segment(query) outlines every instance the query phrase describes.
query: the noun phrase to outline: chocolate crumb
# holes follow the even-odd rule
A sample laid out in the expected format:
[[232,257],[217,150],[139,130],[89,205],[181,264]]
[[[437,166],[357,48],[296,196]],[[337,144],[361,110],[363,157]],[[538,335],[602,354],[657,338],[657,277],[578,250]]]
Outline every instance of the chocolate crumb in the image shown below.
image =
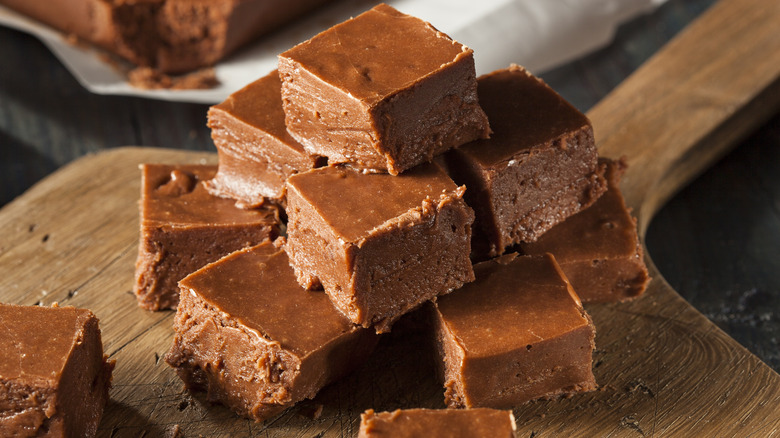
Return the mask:
[[635,430],[643,436],[646,436],[639,424],[639,421],[635,418],[635,414],[625,416],[621,419],[619,424],[621,427]]
[[165,438],[183,438],[184,436],[183,431],[182,433],[180,426],[177,424],[176,424],[169,426],[166,430],[165,434]]
[[643,392],[651,397],[654,397],[654,393],[650,387],[640,378],[638,378],[633,380],[626,385],[626,391],[633,393],[639,391]]
[[196,89],[207,89],[216,87],[219,83],[214,68],[204,68],[184,75],[174,76],[165,74],[158,70],[148,67],[138,67],[129,71],[127,75],[129,83],[134,87],[142,89],[171,89],[175,90]]
[[597,390],[600,391],[614,391],[615,388],[612,385],[608,384],[607,385],[603,385],[598,387]]

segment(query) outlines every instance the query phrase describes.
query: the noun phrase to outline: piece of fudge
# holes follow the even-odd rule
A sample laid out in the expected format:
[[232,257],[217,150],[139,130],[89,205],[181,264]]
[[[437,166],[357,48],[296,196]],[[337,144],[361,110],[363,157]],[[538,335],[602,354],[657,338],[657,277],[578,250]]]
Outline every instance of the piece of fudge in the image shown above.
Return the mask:
[[475,407],[510,408],[534,399],[551,397],[596,389],[596,383],[591,369],[595,330],[579,299],[552,256],[521,256],[512,253],[474,265],[476,280],[451,294],[438,298],[430,307],[445,389],[445,403],[452,408]]
[[609,189],[591,206],[552,228],[533,243],[521,243],[520,247],[525,254],[537,254],[552,253],[583,302],[601,302],[622,301],[642,295],[649,281],[649,275],[643,259],[643,250],[637,234],[636,223],[625,203],[619,188],[619,181],[626,167],[623,161],[602,160],[607,166],[606,177]]
[[137,65],[151,67],[167,73],[180,73],[212,65],[241,46],[293,19],[323,3],[323,0],[235,0],[225,1],[203,0],[153,0],[131,1],[109,0],[75,0],[59,1],[37,0],[0,0],[0,3],[64,32],[107,49]]
[[489,118],[493,133],[489,139],[475,141],[448,152],[444,158],[455,182],[468,186],[465,199],[475,211],[476,216],[473,249],[476,259],[502,254],[508,246],[524,241],[533,241],[557,223],[593,203],[607,189],[602,170],[599,165],[591,124],[587,118],[540,80],[518,65],[479,77],[478,82],[479,100]]
[[208,125],[219,154],[219,165],[217,175],[205,184],[212,195],[236,199],[238,207],[255,208],[267,201],[283,205],[286,179],[293,174],[323,165],[325,160],[320,157],[309,155],[298,142],[293,139],[286,130],[281,101],[281,82],[276,70],[229,96],[225,101],[210,108],[208,112]]
[[272,417],[297,402],[314,397],[321,388],[359,365],[372,351],[378,337],[374,332],[354,325],[333,306],[326,295],[320,292],[307,292],[298,284],[286,254],[280,246],[281,237],[276,243],[266,242],[254,247],[240,250],[204,267],[181,281],[181,298],[174,322],[175,337],[171,348],[165,359],[177,372],[189,389],[207,390],[209,399],[224,404],[241,415],[259,421]]
[[514,416],[510,410],[497,410],[485,408],[459,410],[411,409],[377,413],[370,409],[361,415],[361,422],[358,438],[380,438],[384,437],[403,438],[421,437],[438,438],[514,438],[516,429]]
[[108,399],[114,363],[104,355],[98,320],[90,310],[68,307],[46,307],[0,304],[0,409],[0,436],[11,437],[55,436],[60,437],[94,437]]
[[424,21],[401,13],[389,6],[381,4],[366,12],[331,28],[279,55],[279,71],[283,81],[282,93],[287,129],[311,154],[327,156],[330,163],[350,163],[356,167],[385,171],[395,175],[418,164],[430,161],[435,156],[455,146],[489,135],[488,121],[478,102],[476,88],[476,77],[472,50],[454,41]]
[[255,210],[238,209],[231,200],[211,196],[203,186],[202,181],[212,179],[218,168],[210,165],[181,165],[145,164],[141,166],[142,172],[142,189],[140,207],[140,233],[139,250],[135,275],[135,293],[140,307],[150,310],[158,310],[176,307],[179,297],[178,281],[206,264],[236,250],[275,238],[279,233],[278,209],[271,207]]
[[429,162],[395,177],[385,173],[365,173],[346,167],[326,167],[295,175],[288,180],[288,243],[286,247],[301,284],[310,289],[321,284],[336,306],[354,322],[367,327],[374,324],[378,333],[387,331],[396,319],[428,300],[457,288],[474,278],[469,256],[473,213],[461,198],[465,188],[456,186],[439,166]]

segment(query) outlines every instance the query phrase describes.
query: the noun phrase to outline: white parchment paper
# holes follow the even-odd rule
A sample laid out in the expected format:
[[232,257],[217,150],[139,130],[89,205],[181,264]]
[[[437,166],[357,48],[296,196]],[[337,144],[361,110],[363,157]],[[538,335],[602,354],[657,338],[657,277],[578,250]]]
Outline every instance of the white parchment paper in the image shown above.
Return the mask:
[[[666,0],[479,0],[386,0],[385,2],[405,13],[422,18],[460,42],[474,49],[477,74],[482,74],[517,63],[538,74],[608,44],[619,24],[641,13],[650,11]],[[96,94],[130,95],[158,99],[212,104],[223,101],[228,95],[276,68],[278,54],[331,26],[371,8],[377,2],[364,0],[341,0],[243,49],[219,63],[215,69],[220,86],[206,90],[145,90],[132,87],[116,68],[103,61],[96,50],[72,45],[66,41],[62,34],[0,5],[0,24],[32,34],[41,40],[63,63],[84,87]]]

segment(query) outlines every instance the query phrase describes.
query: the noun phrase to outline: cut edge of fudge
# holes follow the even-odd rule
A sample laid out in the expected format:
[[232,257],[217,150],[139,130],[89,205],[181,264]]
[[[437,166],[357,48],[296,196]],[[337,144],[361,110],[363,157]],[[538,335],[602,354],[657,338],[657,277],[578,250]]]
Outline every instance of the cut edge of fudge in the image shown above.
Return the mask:
[[[330,164],[347,163],[357,168],[387,172],[396,175],[419,164],[431,161],[433,157],[451,148],[479,138],[486,138],[491,134],[487,117],[479,105],[476,89],[476,77],[472,50],[458,43],[420,19],[404,14],[385,4],[381,4],[366,12],[331,28],[279,55],[279,68],[283,83],[283,102],[288,130],[311,154],[327,156]],[[433,52],[438,62],[428,61],[429,56],[410,57],[409,51],[398,48],[399,38],[407,37],[406,32],[416,35],[415,47],[426,47],[432,44],[416,44],[419,38],[435,39],[453,53],[446,59],[439,59],[445,51]],[[390,44],[377,39],[364,40],[363,21],[375,32],[395,32]],[[343,41],[351,41],[361,47],[362,60],[348,54]],[[397,74],[387,74],[383,59],[393,59]],[[331,49],[329,42],[335,33],[339,49]],[[386,24],[383,20],[398,20],[394,27]],[[321,64],[321,59],[329,59],[330,65]],[[405,31],[394,29],[402,23]],[[321,50],[335,50],[323,55]],[[312,57],[307,51],[316,52]]]
[[[3,347],[5,358],[13,358],[13,349],[19,349],[20,356],[13,366],[0,360],[0,427],[0,436],[14,436],[40,433],[69,436],[95,436],[105,406],[108,400],[115,361],[109,360],[103,351],[99,321],[90,310],[70,307],[59,307],[56,303],[50,308],[46,307],[0,304],[0,314],[3,314],[4,338],[0,343]],[[31,326],[22,331],[33,339],[22,340],[16,337],[21,335],[18,329],[5,324],[20,323]],[[42,342],[46,344],[45,351],[33,351],[30,343]],[[42,338],[46,333],[44,327],[57,332],[55,337]],[[70,344],[58,346],[52,339],[59,339]],[[37,371],[33,368],[39,364],[42,368]],[[59,330],[75,330],[68,333]]]
[[579,179],[567,187],[558,192],[546,202],[540,203],[537,207],[517,221],[510,234],[512,238],[512,243],[527,242],[533,242],[554,226],[574,214],[590,206],[599,199],[606,190],[607,184],[604,176],[605,166],[601,165],[596,171],[585,177]]
[[[522,256],[511,253],[495,259],[474,265],[477,279],[464,290],[440,298],[428,307],[432,315],[435,343],[440,359],[438,372],[444,384],[445,403],[451,408],[472,408],[476,407],[509,408],[537,399],[549,399],[594,390],[597,386],[592,370],[592,353],[595,347],[595,328],[591,319],[552,255],[536,256]],[[497,269],[513,263],[546,264],[543,270],[556,272],[559,289],[564,283],[571,304],[565,312],[576,319],[566,331],[549,338],[533,332],[534,340],[523,341],[515,337],[503,343],[516,344],[501,351],[486,353],[489,342],[484,345],[466,344],[464,332],[453,333],[452,322],[443,316],[441,308],[449,305],[446,301],[453,298],[462,305],[468,294],[479,295],[478,311],[456,310],[464,320],[470,321],[469,329],[483,333],[487,312],[483,309],[495,307],[495,294],[485,290],[475,290],[491,268]],[[546,313],[528,306],[520,310],[525,311]],[[542,283],[524,283],[537,288],[544,287]],[[495,323],[496,316],[491,312],[489,324]],[[513,275],[512,280],[519,284],[527,279],[517,280]],[[534,332],[539,332],[542,327],[536,327]],[[526,297],[531,297],[530,292],[525,292]],[[456,307],[448,307],[450,312]]]
[[257,208],[268,202],[285,206],[285,180],[293,174],[319,167],[327,163],[325,158],[308,154],[300,143],[290,136],[286,129],[281,97],[281,82],[278,71],[274,71],[256,80],[230,95],[226,100],[209,108],[207,117],[212,139],[219,152],[219,165],[215,177],[203,183],[212,195],[234,199],[239,208]]
[[[181,281],[181,299],[174,322],[175,337],[170,350],[165,357],[166,362],[173,367],[188,389],[207,392],[209,401],[222,403],[241,415],[259,421],[267,420],[302,400],[314,397],[321,388],[345,375],[365,359],[376,344],[377,338],[373,331],[354,326],[322,295],[305,291],[298,285],[283,249],[284,239],[280,239],[240,250],[202,268]],[[237,266],[250,277],[252,269],[282,269],[282,275],[274,285],[299,295],[288,299],[313,301],[327,307],[329,317],[309,318],[295,323],[311,326],[307,330],[317,336],[333,335],[322,343],[304,348],[295,339],[276,339],[269,327],[287,320],[265,321],[270,326],[262,327],[252,315],[251,305],[243,301],[232,304],[228,302],[244,293],[243,300],[252,292],[240,291],[235,294],[223,292],[232,280],[223,282]],[[220,287],[208,293],[198,289],[214,279],[220,280]],[[237,284],[259,287],[259,280],[238,280]],[[288,307],[292,311],[299,311],[302,306],[311,304]],[[338,320],[338,328],[329,326],[333,320]]]
[[[476,262],[484,261],[490,258],[498,256],[517,245],[522,245],[527,242],[534,242],[555,226],[571,216],[593,205],[605,192],[607,188],[607,181],[605,177],[606,166],[600,165],[596,171],[585,177],[581,178],[556,193],[550,198],[538,204],[526,214],[514,221],[511,230],[507,230],[509,235],[509,240],[503,237],[496,227],[484,226],[485,222],[474,221],[471,258]],[[485,207],[473,199],[467,204],[474,208],[476,217],[480,217],[478,211],[482,210],[484,216]]]
[[433,438],[457,436],[507,438],[514,438],[516,431],[515,419],[511,410],[499,410],[487,408],[478,408],[461,410],[447,409],[399,409],[389,412],[375,412],[372,408],[362,413],[358,438],[407,437],[419,437],[424,436]]
[[311,203],[322,202],[329,205],[333,200],[311,198],[312,194],[300,192],[306,179],[319,178],[318,172],[342,172],[348,178],[387,178],[394,183],[412,175],[363,174],[351,168],[325,168],[294,176],[288,182],[288,242],[286,248],[300,285],[309,289],[322,287],[334,303],[351,321],[364,327],[374,326],[378,333],[387,332],[397,319],[438,295],[446,294],[473,280],[473,272],[469,256],[473,212],[462,199],[465,188],[456,186],[436,164],[428,164],[413,171],[447,178],[447,188],[439,194],[428,195],[396,216],[385,218],[360,234],[352,235],[344,230],[339,230],[327,221],[328,214]]
[[447,152],[441,160],[457,183],[467,185],[466,201],[476,211],[474,259],[479,260],[500,255],[513,245],[523,241],[533,241],[553,225],[592,203],[606,188],[606,182],[602,179],[590,120],[542,81],[520,66],[512,65],[477,78],[480,103],[487,114],[493,131],[490,139],[477,140]]
[[[609,189],[594,204],[552,228],[537,241],[532,243],[520,243],[521,250],[527,254],[553,253],[583,302],[601,302],[624,301],[642,296],[650,279],[644,260],[644,252],[636,230],[636,219],[626,205],[619,187],[620,180],[627,166],[623,159],[615,160],[601,158],[600,162],[606,165],[606,178]],[[593,248],[601,253],[592,254],[579,252],[581,247]]]
[[257,210],[245,210],[235,207],[233,201],[209,195],[201,183],[212,177],[217,166],[196,165],[143,164],[140,209],[140,238],[135,270],[134,293],[141,308],[154,311],[176,307],[179,296],[178,281],[204,265],[238,249],[257,244],[264,240],[275,238],[279,233],[278,209],[272,206]]

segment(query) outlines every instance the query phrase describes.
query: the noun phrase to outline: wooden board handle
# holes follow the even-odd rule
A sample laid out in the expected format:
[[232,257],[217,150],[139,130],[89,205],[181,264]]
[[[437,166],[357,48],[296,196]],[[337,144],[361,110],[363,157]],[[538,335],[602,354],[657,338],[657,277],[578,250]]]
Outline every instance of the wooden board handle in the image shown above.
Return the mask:
[[734,143],[766,121],[780,105],[780,0],[721,0],[702,15],[641,67],[588,113],[593,123],[600,154],[609,157],[626,156],[630,166],[622,183],[623,194],[639,219],[640,235],[644,235],[652,215],[674,193],[725,153]]
[[[719,0],[589,112],[601,156],[626,157],[630,165],[621,183],[623,194],[636,215],[642,241],[652,216],[673,194],[720,157],[739,140],[765,122],[780,106],[780,0]],[[645,352],[640,363],[602,366],[598,376],[608,376],[608,384],[617,386],[633,366],[642,382],[652,382],[653,403],[632,400],[620,406],[622,411],[637,413],[632,418],[652,435],[667,436],[768,436],[780,430],[780,376],[690,306],[666,283],[650,259],[646,256],[652,280],[643,299],[618,305],[588,308],[599,328],[596,343],[607,352],[615,340],[647,338],[632,350]],[[674,376],[669,372],[676,366],[686,370],[686,376]],[[630,315],[615,325],[601,323]],[[706,332],[706,349],[702,339]]]

